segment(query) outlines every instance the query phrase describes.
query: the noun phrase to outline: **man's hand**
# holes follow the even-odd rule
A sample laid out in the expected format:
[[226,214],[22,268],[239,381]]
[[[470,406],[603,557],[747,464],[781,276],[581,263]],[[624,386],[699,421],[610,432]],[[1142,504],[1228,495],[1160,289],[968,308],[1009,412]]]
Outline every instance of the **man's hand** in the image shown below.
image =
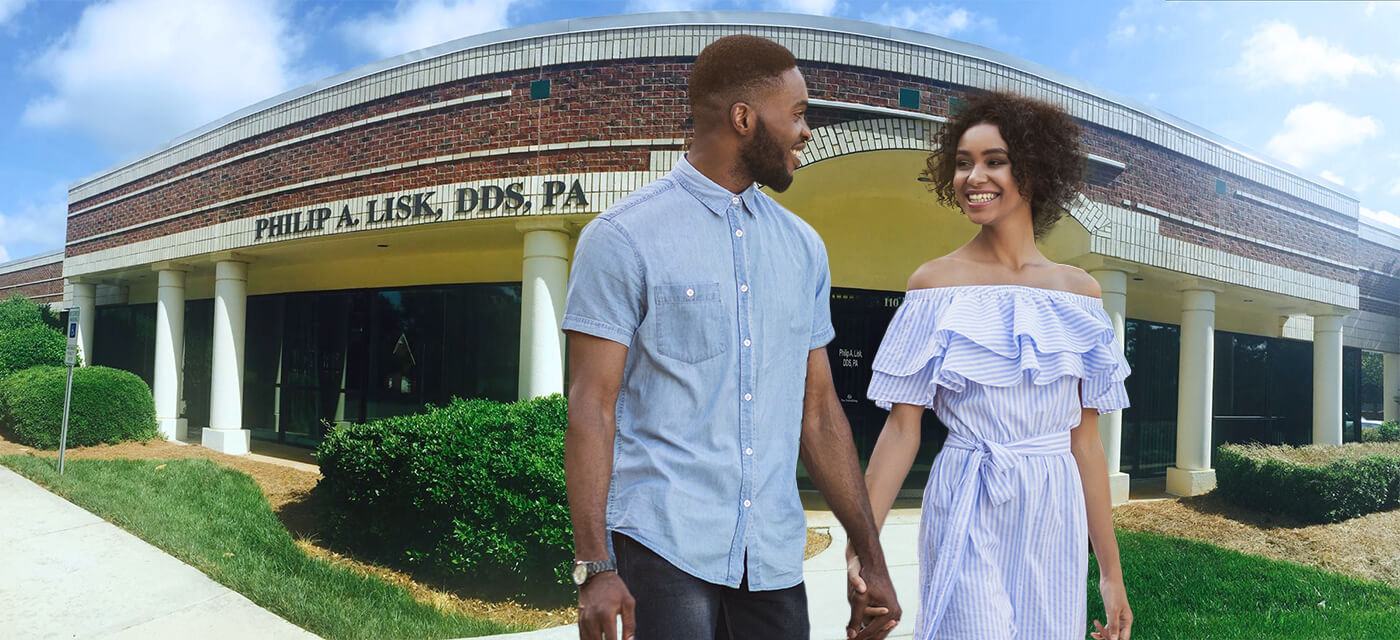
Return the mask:
[[[632,640],[635,633],[635,600],[616,572],[604,572],[593,577],[581,587],[579,595],[579,640]],[[622,638],[617,637],[617,617],[622,616]]]
[[847,558],[848,580],[848,597],[852,612],[846,631],[848,640],[882,640],[897,626],[902,612],[895,597],[891,581],[883,567],[876,571],[863,569],[859,558],[848,550]]

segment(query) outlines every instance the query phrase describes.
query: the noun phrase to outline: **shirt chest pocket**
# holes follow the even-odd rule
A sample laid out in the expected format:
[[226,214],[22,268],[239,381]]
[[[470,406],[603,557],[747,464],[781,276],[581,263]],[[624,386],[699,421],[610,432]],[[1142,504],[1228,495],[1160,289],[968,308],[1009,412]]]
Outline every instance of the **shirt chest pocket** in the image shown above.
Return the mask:
[[666,284],[657,286],[655,310],[659,335],[657,343],[659,354],[688,363],[697,363],[725,353],[728,346],[727,318],[718,283],[696,283],[692,284]]

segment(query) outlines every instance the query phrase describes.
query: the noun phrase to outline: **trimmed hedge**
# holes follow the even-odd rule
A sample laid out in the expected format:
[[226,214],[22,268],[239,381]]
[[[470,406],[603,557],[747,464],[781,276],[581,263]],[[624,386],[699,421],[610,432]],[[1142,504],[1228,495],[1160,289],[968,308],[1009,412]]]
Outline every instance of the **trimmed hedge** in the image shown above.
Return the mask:
[[0,331],[0,379],[13,373],[36,366],[60,366],[64,364],[67,343],[63,334],[42,324]]
[[[158,435],[151,391],[143,380],[128,371],[93,366],[75,369],[69,420],[68,446],[88,446],[97,444],[150,439]],[[14,436],[17,442],[39,449],[57,449],[61,429],[67,372],[67,368],[41,366],[20,371],[0,380],[0,425]]]
[[1383,423],[1372,429],[1365,429],[1362,433],[1362,442],[1400,442],[1400,422],[1394,421],[1389,421]]
[[417,414],[343,426],[329,433],[316,452],[323,477],[320,483],[333,507],[329,534],[343,545],[396,562],[404,562],[441,575],[487,577],[509,588],[534,588],[550,591],[572,583],[567,579],[572,557],[572,534],[567,505],[563,461],[567,400],[557,395],[509,404],[485,400],[454,400],[448,405]]
[[1256,445],[1224,445],[1216,450],[1217,489],[1224,498],[1240,506],[1265,512],[1288,515],[1306,522],[1330,523],[1400,507],[1400,447],[1385,445],[1351,444],[1324,448],[1265,447]]

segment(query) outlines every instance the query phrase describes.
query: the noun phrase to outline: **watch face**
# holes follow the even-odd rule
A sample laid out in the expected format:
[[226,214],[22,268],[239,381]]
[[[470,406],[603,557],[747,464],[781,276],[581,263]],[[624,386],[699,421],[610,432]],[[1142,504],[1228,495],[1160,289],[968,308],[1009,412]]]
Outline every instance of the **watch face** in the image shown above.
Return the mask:
[[573,569],[572,577],[576,585],[580,586],[584,584],[588,577],[588,573],[586,565],[582,563],[576,563]]

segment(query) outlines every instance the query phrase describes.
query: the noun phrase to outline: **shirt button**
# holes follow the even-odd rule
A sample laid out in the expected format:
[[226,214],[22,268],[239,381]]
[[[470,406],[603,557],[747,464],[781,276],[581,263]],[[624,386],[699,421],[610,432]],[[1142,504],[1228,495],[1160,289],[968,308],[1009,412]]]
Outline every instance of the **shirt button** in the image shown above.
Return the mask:
[[745,232],[741,229],[739,229],[735,231],[735,236],[738,237],[742,238]]
[[753,454],[753,449],[751,448],[746,448],[745,451],[745,455],[752,456]]
[[745,340],[744,338],[743,345],[746,347],[750,347],[752,343],[751,340],[746,338]]
[[734,196],[730,199],[732,204],[737,204],[740,202],[740,198],[738,196]]
[[750,394],[746,393],[744,396],[744,400],[747,401],[751,401],[752,399],[752,394]]
[[687,289],[686,292],[687,297],[693,297],[694,295],[694,290],[692,289]]
[[744,507],[747,508],[751,507],[751,501],[746,499],[743,503]]
[[741,293],[742,292],[748,292],[749,288],[747,284],[742,284],[740,288]]

